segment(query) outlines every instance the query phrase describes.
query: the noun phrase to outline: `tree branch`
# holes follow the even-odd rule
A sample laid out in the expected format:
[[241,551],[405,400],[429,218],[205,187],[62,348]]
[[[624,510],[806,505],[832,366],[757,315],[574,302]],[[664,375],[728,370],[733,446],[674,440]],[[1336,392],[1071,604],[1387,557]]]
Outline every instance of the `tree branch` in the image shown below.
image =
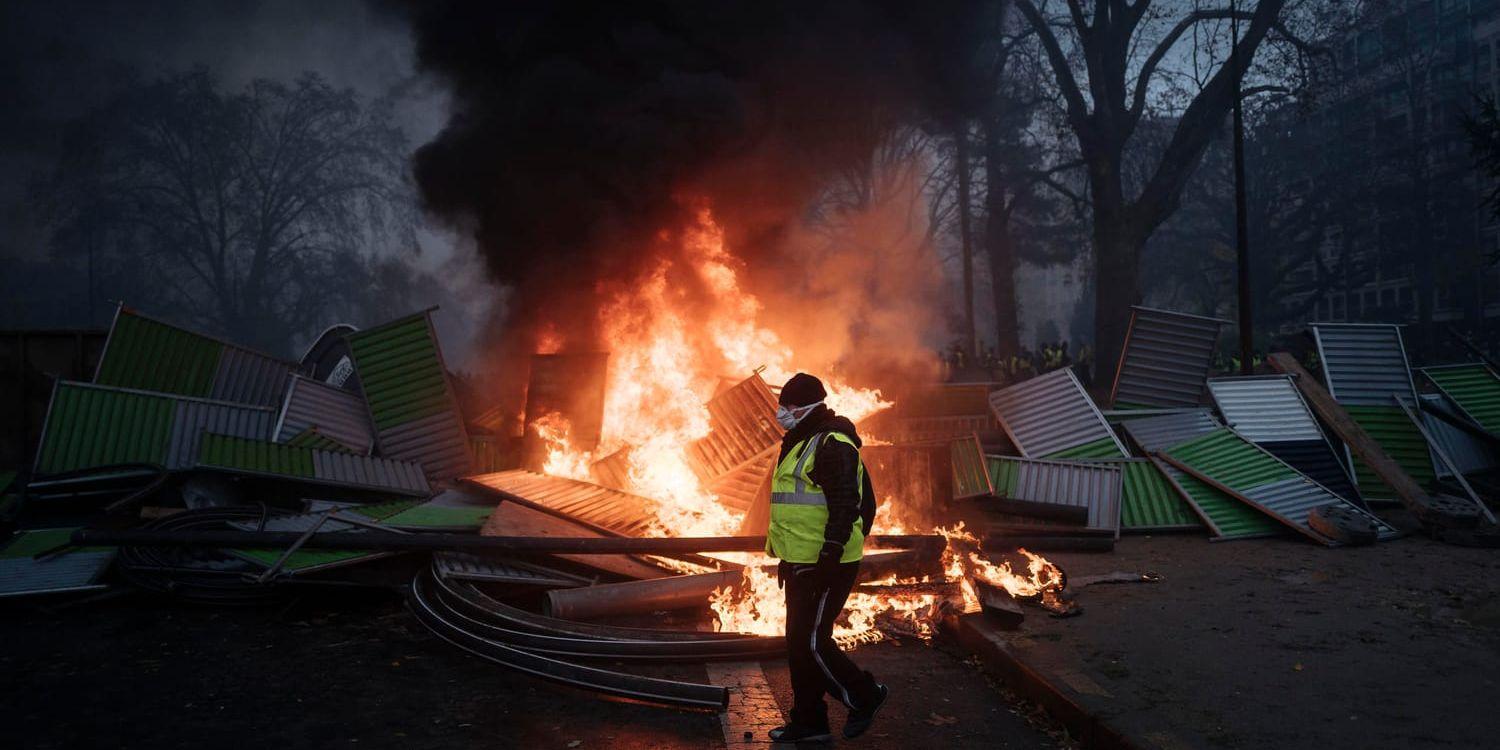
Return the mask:
[[[1195,10],[1182,18],[1161,40],[1146,59],[1137,75],[1129,115],[1129,126],[1132,130],[1142,114],[1149,85],[1157,67],[1184,33],[1197,23],[1209,20],[1222,20],[1231,18],[1234,14],[1226,9]],[[1238,13],[1242,20],[1247,20],[1251,17],[1249,13],[1242,11]]]
[[1089,110],[1067,58],[1047,21],[1030,0],[1015,0],[1017,7],[1038,35],[1057,80],[1058,86],[1067,105],[1068,116],[1075,129],[1084,130],[1087,126]]

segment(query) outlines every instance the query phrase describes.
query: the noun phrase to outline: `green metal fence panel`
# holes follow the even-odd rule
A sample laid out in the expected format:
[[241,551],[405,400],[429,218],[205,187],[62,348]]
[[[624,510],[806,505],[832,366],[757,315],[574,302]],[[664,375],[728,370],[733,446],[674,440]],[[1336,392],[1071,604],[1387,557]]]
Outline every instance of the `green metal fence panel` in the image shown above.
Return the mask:
[[953,499],[961,499],[990,495],[993,491],[981,445],[976,436],[972,435],[966,438],[955,440],[950,443],[950,451],[953,486]]
[[1167,451],[1169,455],[1237,492],[1297,476],[1295,471],[1227,429],[1220,429],[1177,446]]
[[211,394],[218,365],[224,346],[221,342],[138,315],[122,307],[117,314],[95,376],[97,384],[208,398]]
[[200,465],[256,473],[312,478],[314,474],[313,449],[259,440],[250,440],[214,434],[205,434],[200,445]]
[[1282,533],[1285,527],[1260,511],[1176,468],[1168,466],[1164,468],[1165,475],[1180,489],[1201,515],[1209,521],[1216,536],[1223,539],[1238,539],[1270,536]]
[[452,530],[479,529],[493,512],[495,506],[456,506],[428,502],[384,519],[384,524],[401,529],[448,529]]
[[1005,460],[1005,457],[987,456],[986,461],[988,471],[994,494],[1000,497],[1014,497],[1018,484],[1018,462]]
[[1122,530],[1136,532],[1199,528],[1204,525],[1188,504],[1156,466],[1148,459],[1133,459],[1122,462],[1124,489],[1121,523]]
[[63,382],[55,390],[38,453],[35,469],[38,474],[49,474],[117,464],[146,463],[161,465],[166,462],[176,401],[164,396],[91,387],[87,385]]
[[419,463],[429,476],[441,480],[469,473],[473,469],[466,429],[448,382],[438,343],[426,311],[348,336],[354,363],[377,434],[377,442],[382,456]]
[[[1425,487],[1435,481],[1435,473],[1427,444],[1420,433],[1397,405],[1373,406],[1346,405],[1345,409],[1350,415],[1412,479]],[[1356,480],[1361,492],[1369,496],[1388,498],[1397,498],[1396,493],[1362,462],[1355,461]]]
[[1481,363],[1464,365],[1426,368],[1421,371],[1467,416],[1490,433],[1500,435],[1500,376]]
[[366,398],[378,430],[383,430],[442,412],[447,406],[447,391],[435,344],[430,336],[426,315],[420,315],[349,336],[349,342],[354,353]]

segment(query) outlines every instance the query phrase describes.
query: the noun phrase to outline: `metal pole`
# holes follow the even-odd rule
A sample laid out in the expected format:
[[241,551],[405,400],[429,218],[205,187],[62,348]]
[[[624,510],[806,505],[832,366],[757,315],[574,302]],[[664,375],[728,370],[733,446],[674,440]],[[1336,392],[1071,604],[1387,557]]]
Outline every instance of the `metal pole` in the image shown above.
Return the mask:
[[[766,541],[764,536],[649,538],[615,537],[510,537],[447,533],[408,534],[385,531],[320,533],[304,540],[301,532],[266,532],[226,530],[81,529],[73,533],[72,542],[78,546],[137,546],[219,548],[286,548],[300,542],[303,548],[384,551],[448,551],[452,550],[550,554],[646,554],[667,555],[692,552],[762,552]],[[945,541],[938,535],[877,535],[868,540],[872,548],[918,549],[935,552],[943,548]]]
[[1244,166],[1243,119],[1241,89],[1241,72],[1238,49],[1239,41],[1237,3],[1231,0],[1231,48],[1229,61],[1232,76],[1233,150],[1237,264],[1239,342],[1242,375],[1253,375],[1253,320],[1248,239],[1248,224]]
[[978,356],[978,341],[974,302],[973,265],[972,239],[969,213],[970,203],[970,182],[968,152],[968,121],[960,117],[955,139],[958,186],[958,203],[963,270],[962,276],[965,310],[965,347],[969,361],[967,365],[972,368]]

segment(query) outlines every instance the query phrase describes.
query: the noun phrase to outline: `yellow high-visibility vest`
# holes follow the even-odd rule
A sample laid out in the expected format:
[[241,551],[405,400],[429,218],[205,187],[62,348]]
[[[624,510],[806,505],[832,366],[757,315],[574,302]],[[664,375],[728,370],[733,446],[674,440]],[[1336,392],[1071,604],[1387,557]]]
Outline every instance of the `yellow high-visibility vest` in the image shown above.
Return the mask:
[[[858,449],[851,437],[837,432],[826,432],[816,434],[796,444],[775,468],[771,489],[771,505],[766,551],[773,556],[792,563],[815,563],[824,543],[824,534],[829,515],[825,493],[810,477],[818,447],[827,439],[838,440]],[[850,537],[844,546],[841,563],[861,560],[864,537],[861,518],[856,515]],[[863,500],[865,467],[860,459],[856,479],[859,495]]]

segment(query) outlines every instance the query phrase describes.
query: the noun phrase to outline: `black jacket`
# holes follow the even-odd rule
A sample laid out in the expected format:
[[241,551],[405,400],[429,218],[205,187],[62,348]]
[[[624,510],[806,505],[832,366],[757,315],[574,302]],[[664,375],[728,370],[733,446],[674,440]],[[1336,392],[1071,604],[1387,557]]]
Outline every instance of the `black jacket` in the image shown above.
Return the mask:
[[[810,477],[825,493],[829,515],[824,534],[826,548],[830,543],[841,549],[849,540],[855,518],[861,519],[863,534],[870,534],[876,508],[874,490],[867,470],[863,480],[864,490],[862,500],[858,480],[859,454],[857,448],[841,441],[825,438],[818,447]],[[796,444],[820,432],[839,432],[849,437],[856,446],[863,445],[850,419],[838,415],[826,406],[820,406],[784,436],[778,460],[778,465]]]

